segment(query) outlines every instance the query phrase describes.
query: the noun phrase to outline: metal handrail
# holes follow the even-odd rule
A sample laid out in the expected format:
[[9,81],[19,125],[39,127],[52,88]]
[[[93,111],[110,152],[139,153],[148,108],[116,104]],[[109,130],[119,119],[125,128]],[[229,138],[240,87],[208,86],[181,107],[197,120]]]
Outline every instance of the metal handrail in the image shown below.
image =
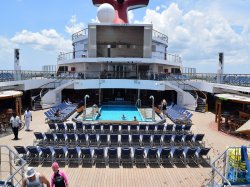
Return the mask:
[[[82,36],[87,36],[88,34],[88,28],[84,28],[86,29],[83,29],[77,32],[72,34],[72,41],[73,41]],[[152,35],[154,35],[152,36],[160,39],[166,42],[167,44],[168,42],[168,36],[154,29],[153,30]]]
[[[143,72],[139,72],[133,71],[127,72],[131,74],[128,76],[123,77],[119,77],[115,76],[114,71],[108,71],[105,73],[110,74],[108,78],[117,79],[124,79],[145,80],[158,80],[157,76],[155,75],[163,75],[166,77],[165,78],[161,80],[174,80],[172,76],[173,75],[185,75],[189,78],[185,80],[185,84],[188,80],[213,82],[214,78],[218,75],[217,74],[207,73],[188,73],[176,74],[172,73],[170,74],[155,72],[149,72],[151,73]],[[97,78],[106,79],[104,75],[104,77],[100,77],[100,74],[104,72],[102,71],[86,71],[82,72],[58,71],[55,75],[55,71],[50,72],[46,71],[47,72],[41,71],[33,71],[21,70],[23,71],[19,71],[24,75],[28,73],[29,77],[28,79],[36,79],[36,77],[39,77],[39,79],[43,78],[47,79],[48,78],[52,78],[59,79],[57,78],[72,79],[90,79]],[[228,77],[226,76],[235,77],[246,77],[248,81],[249,82],[240,84],[242,83],[237,84],[229,83],[225,82],[224,84],[242,86],[250,87],[250,74],[223,74],[223,76]],[[14,75],[16,71],[6,70],[0,70],[0,75],[3,73],[8,73],[12,75],[13,76]],[[9,81],[15,81],[12,79],[4,78],[0,78],[0,82]],[[76,74],[80,75],[81,74],[85,76],[78,76],[70,77],[70,75],[78,75]],[[21,80],[27,80],[27,78],[23,77],[25,78],[21,78]],[[46,75],[54,75],[50,77]],[[90,75],[92,76],[86,76],[86,74]],[[63,74],[65,75],[63,76],[59,76]],[[0,88],[1,91],[4,88]],[[113,76],[111,75],[114,74]]]
[[[222,179],[226,181],[229,186],[231,186],[231,184],[229,180],[224,176],[220,172],[215,166],[216,161],[217,161],[223,156],[224,156],[229,148],[227,148],[224,152],[219,155],[213,162],[212,161],[210,165],[213,169],[212,170],[212,177],[210,181],[213,182],[212,186],[213,185],[214,187],[214,174],[213,175],[214,170],[217,174],[219,174]],[[230,148],[232,148],[231,146]]]
[[[170,53],[164,53],[166,52],[160,51],[152,51],[152,58],[165,60],[169,62],[177,63],[181,63],[182,62],[182,58],[179,55]],[[62,52],[58,55],[57,62],[58,60],[58,62],[66,60],[71,60],[77,58],[83,58],[83,59],[87,57],[87,54],[88,50],[76,50],[78,51]],[[120,56],[115,56],[117,57],[112,57],[115,58],[120,58]],[[76,55],[80,53],[83,55]],[[105,57],[104,55],[103,57]],[[166,57],[165,55],[166,54]],[[126,57],[127,59],[127,56]]]
[[[221,173],[216,167],[215,165],[216,163],[219,159],[224,159],[221,157],[225,156],[225,155],[229,149],[237,149],[235,148],[239,149],[241,147],[233,147],[231,146],[227,148],[227,149],[214,159],[215,160],[211,162],[210,166],[212,167],[212,177],[210,181],[210,182],[214,182],[214,174],[213,172],[215,172],[222,178],[222,182],[223,180],[226,181],[227,185],[231,186],[231,182],[222,174]],[[215,183],[211,184],[214,185],[214,184]],[[250,148],[249,146],[248,148]]]
[[137,99],[136,104],[135,104],[137,107],[141,108],[141,99]]
[[154,35],[152,36],[160,39],[166,42],[167,44],[168,42],[168,36],[158,31],[153,29],[152,35]]
[[195,90],[195,89],[201,92],[205,98],[205,104],[207,100],[207,97],[205,93],[204,93],[196,87],[186,83],[181,80],[177,79],[174,78],[176,77],[173,77],[174,79],[179,81],[183,83],[184,84],[189,86]]
[[72,35],[72,41],[73,41],[82,36],[87,35],[88,35],[88,28],[86,28],[84,29],[79,31],[73,34]]
[[10,153],[14,155],[14,157],[19,159],[21,162],[21,166],[20,166],[16,169],[17,170],[13,172],[12,175],[10,175],[7,179],[4,184],[4,186],[7,186],[7,182],[11,181],[15,176],[15,175],[21,171],[22,172],[21,170],[23,169],[26,164],[27,164],[25,160],[24,160],[17,154],[8,147],[10,146],[4,145],[0,145],[0,149],[4,148],[3,147],[7,149],[9,151],[9,155]]

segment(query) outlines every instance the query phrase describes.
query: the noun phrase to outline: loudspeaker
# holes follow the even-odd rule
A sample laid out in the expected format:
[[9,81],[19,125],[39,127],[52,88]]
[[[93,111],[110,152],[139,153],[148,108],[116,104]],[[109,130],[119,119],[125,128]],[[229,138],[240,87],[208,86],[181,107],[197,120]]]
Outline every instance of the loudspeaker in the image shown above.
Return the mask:
[[220,66],[222,66],[224,61],[224,54],[223,53],[219,53],[219,60]]
[[15,49],[15,56],[16,60],[19,60],[19,49]]

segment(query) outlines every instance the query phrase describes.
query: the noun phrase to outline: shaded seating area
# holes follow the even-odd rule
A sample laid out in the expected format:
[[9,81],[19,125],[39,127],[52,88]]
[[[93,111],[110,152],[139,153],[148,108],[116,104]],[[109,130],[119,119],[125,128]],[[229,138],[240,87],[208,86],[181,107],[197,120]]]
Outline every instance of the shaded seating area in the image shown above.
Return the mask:
[[[62,103],[58,105],[54,107],[53,107],[44,113],[46,117],[46,120],[49,122],[63,122],[70,116],[75,112],[76,108],[76,106],[72,104]],[[57,112],[58,111],[61,113],[57,114]]]
[[22,98],[23,92],[19,91],[11,90],[7,90],[9,91],[1,91],[0,94],[0,133],[0,137],[3,136],[13,133],[12,128],[9,122],[12,115],[15,112],[20,119],[23,119],[21,118],[22,110],[21,112],[22,106]]
[[218,131],[222,131],[233,135],[240,136],[243,138],[250,139],[249,128],[248,123],[247,123],[250,119],[250,98],[246,96],[244,96],[233,94],[216,94],[218,95],[214,95],[219,98],[216,102],[216,107],[215,122],[218,123]]

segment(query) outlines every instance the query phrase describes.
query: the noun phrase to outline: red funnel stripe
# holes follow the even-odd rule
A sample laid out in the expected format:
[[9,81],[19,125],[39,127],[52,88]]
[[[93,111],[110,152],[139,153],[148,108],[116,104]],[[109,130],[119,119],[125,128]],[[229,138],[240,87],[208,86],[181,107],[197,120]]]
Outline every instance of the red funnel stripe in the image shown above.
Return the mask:
[[127,11],[130,10],[147,6],[149,2],[149,0],[123,0],[125,1],[121,4],[116,1],[118,0],[92,0],[92,1],[95,6],[99,6],[104,3],[108,3],[112,5],[114,8],[116,13],[114,23],[128,23],[128,20]]

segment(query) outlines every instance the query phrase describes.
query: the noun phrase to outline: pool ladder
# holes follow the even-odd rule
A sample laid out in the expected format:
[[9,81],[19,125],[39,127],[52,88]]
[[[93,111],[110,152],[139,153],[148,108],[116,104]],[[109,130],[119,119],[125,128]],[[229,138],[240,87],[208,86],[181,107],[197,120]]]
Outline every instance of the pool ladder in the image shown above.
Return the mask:
[[139,108],[141,108],[141,99],[137,99],[135,106]]

